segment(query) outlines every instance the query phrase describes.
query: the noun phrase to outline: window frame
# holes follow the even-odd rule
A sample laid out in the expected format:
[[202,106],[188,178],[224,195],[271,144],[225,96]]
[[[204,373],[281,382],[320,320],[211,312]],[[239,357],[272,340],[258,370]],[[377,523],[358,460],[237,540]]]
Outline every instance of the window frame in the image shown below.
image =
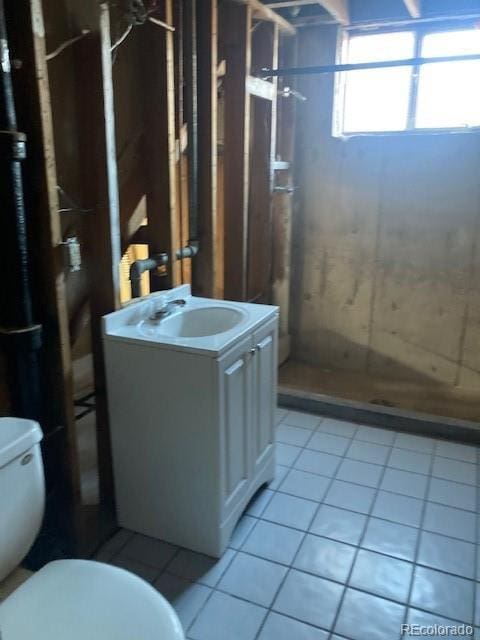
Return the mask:
[[[422,128],[415,127],[418,98],[418,91],[421,65],[411,66],[409,105],[407,119],[407,128],[403,130],[398,130],[347,132],[343,131],[345,108],[347,74],[350,72],[340,72],[335,74],[332,132],[333,137],[346,139],[356,137],[377,136],[434,135],[456,133],[480,133],[480,126],[458,127]],[[414,57],[420,57],[425,37],[430,34],[451,31],[458,31],[476,28],[477,20],[470,20],[450,22],[424,23],[417,25],[413,24],[373,28],[361,27],[340,28],[338,34],[336,63],[340,64],[347,61],[348,47],[350,37],[365,35],[373,35],[406,31],[414,34]]]

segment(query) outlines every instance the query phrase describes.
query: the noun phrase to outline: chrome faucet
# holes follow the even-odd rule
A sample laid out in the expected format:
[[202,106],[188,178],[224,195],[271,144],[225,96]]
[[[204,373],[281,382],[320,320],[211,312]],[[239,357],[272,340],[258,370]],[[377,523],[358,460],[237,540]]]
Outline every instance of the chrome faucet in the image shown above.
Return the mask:
[[183,299],[175,299],[167,302],[157,310],[153,314],[150,318],[150,320],[155,321],[160,321],[171,314],[177,308],[182,307],[186,305],[186,301]]

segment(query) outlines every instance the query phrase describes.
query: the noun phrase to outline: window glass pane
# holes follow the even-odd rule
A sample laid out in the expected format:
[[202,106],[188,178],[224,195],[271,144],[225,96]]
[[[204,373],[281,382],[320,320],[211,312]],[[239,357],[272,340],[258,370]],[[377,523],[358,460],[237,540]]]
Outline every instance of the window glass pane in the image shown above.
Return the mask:
[[395,32],[389,33],[355,36],[350,37],[348,47],[348,63],[370,62],[388,60],[392,60],[412,57],[414,52],[414,36],[412,32]]
[[[416,121],[416,128],[436,128],[480,126],[480,60],[476,61],[452,62],[425,65],[420,69]],[[474,29],[430,34],[424,37],[422,49],[422,57],[432,57],[450,55],[463,55],[473,53],[480,53],[480,31]]]
[[[411,67],[406,67],[354,71],[346,73],[343,129],[344,133],[392,131],[401,131],[407,127],[411,80]],[[348,62],[354,63],[409,58],[414,55],[414,35],[410,32],[397,32],[393,33],[351,37],[348,49]]]
[[480,29],[468,29],[470,30],[452,31],[448,31],[429,34],[424,37],[422,45],[422,57],[434,57],[473,54],[480,54]]

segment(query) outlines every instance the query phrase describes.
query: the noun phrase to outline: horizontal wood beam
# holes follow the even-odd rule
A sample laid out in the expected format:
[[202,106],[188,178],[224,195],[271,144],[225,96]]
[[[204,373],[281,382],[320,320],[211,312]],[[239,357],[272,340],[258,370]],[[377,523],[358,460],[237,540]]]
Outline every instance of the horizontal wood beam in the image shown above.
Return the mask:
[[276,96],[276,88],[273,83],[253,76],[249,75],[246,80],[246,89],[249,94],[253,96],[267,100],[273,101]]
[[349,11],[348,0],[318,0],[318,3],[332,15],[340,24],[345,25],[349,24],[350,20]]
[[235,0],[236,3],[242,4],[250,6],[252,10],[253,18],[272,22],[278,25],[280,31],[287,35],[296,35],[296,30],[294,26],[275,11],[258,0]]
[[420,0],[404,0],[404,3],[411,16],[414,18],[419,18],[421,15],[421,11]]
[[265,3],[265,7],[266,6],[273,9],[286,8],[301,6],[311,5],[318,4],[320,0],[282,0],[278,2]]
[[288,8],[293,7],[298,7],[310,5],[320,5],[334,17],[340,24],[350,24],[348,0],[282,0],[280,1],[267,4],[266,6],[272,9]]

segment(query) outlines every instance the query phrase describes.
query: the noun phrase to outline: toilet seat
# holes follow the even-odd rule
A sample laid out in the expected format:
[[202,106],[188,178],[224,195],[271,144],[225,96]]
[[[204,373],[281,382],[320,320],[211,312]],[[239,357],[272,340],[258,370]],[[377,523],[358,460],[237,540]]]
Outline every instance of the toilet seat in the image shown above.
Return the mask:
[[74,560],[62,560],[49,563],[35,574],[0,604],[0,637],[5,640],[184,640],[183,630],[174,610],[158,591],[138,577],[122,569],[94,561]]

